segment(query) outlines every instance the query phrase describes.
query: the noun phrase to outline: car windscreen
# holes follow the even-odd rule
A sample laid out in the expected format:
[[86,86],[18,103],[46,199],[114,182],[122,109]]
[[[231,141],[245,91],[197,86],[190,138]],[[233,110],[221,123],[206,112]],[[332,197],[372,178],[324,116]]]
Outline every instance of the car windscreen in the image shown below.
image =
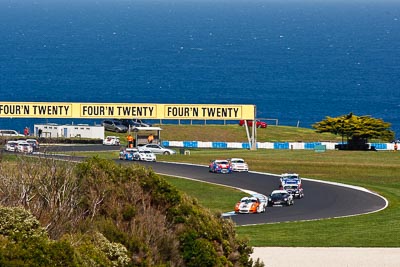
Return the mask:
[[288,189],[291,190],[296,189],[299,187],[294,185],[293,185],[291,186],[284,186],[285,191],[286,190]]
[[288,196],[288,194],[284,193],[275,193],[271,195],[271,197],[276,198],[283,198]]

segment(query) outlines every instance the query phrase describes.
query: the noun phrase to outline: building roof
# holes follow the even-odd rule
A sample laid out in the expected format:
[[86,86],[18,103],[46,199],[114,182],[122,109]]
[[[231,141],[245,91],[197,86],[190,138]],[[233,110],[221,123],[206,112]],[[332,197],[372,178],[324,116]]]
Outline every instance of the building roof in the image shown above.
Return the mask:
[[159,131],[163,129],[159,127],[132,127],[131,129],[134,131],[136,128],[139,131]]

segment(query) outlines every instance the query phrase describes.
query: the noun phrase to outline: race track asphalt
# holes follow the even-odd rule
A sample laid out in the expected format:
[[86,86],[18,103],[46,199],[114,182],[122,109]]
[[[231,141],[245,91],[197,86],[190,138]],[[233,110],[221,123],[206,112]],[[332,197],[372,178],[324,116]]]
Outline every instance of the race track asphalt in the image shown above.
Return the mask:
[[[266,213],[256,214],[248,214],[232,215],[231,218],[238,225],[245,225],[282,222],[308,220],[357,215],[376,211],[384,208],[388,205],[385,199],[375,194],[366,191],[340,185],[319,182],[303,178],[302,182],[305,194],[304,199],[295,199],[295,205],[287,207],[268,207]],[[250,172],[246,172],[227,174],[220,174],[210,173],[207,166],[203,166],[180,164],[161,162],[142,162],[119,160],[115,161],[124,164],[140,164],[153,169],[157,173],[172,176],[183,177],[208,182],[254,191],[268,196],[272,191],[278,188],[279,182],[279,177],[274,175]],[[58,151],[85,150],[84,147],[77,148],[57,147]],[[94,146],[89,146],[90,150],[96,150],[101,149]],[[115,150],[115,148],[99,146],[105,149]],[[235,204],[236,203],[232,203],[232,211]],[[248,195],[243,192],[243,196]]]
[[[287,207],[268,207],[266,213],[256,214],[246,214],[234,215],[230,218],[238,225],[243,225],[269,223],[306,220],[346,216],[371,212],[382,209],[386,206],[386,201],[382,198],[378,196],[367,192],[341,186],[311,181],[302,179],[305,197],[301,199],[295,199],[295,205]],[[229,186],[254,191],[268,196],[272,191],[278,188],[279,182],[279,177],[277,176],[258,173],[246,172],[227,174],[222,174],[210,173],[207,166],[197,166],[156,162],[141,162],[140,164],[150,167],[157,173],[173,176],[177,176]],[[243,196],[248,195],[243,192]],[[232,202],[232,212],[234,205]]]

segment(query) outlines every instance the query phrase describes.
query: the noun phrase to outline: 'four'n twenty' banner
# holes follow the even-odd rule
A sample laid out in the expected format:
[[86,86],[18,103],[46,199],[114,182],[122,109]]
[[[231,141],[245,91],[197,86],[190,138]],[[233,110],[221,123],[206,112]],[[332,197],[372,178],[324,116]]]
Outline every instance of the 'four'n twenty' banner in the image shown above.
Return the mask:
[[205,104],[155,104],[133,103],[77,103],[23,102],[0,102],[0,118],[73,118],[90,119],[123,118],[128,119],[132,118],[155,119],[181,119],[234,120],[240,119],[253,120],[255,117],[255,105],[241,105],[237,104],[233,105]]

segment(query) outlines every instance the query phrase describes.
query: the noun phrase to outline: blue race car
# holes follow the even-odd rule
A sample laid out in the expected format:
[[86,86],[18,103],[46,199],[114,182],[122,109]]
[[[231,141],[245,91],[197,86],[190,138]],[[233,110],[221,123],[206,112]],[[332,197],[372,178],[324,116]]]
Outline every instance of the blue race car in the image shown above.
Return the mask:
[[209,172],[218,173],[224,173],[224,174],[228,173],[232,173],[232,169],[231,165],[228,160],[212,160],[209,165]]
[[140,160],[138,159],[137,159],[136,154],[138,154],[138,150],[135,148],[127,148],[125,149],[120,151],[119,155],[119,159],[122,160]]

